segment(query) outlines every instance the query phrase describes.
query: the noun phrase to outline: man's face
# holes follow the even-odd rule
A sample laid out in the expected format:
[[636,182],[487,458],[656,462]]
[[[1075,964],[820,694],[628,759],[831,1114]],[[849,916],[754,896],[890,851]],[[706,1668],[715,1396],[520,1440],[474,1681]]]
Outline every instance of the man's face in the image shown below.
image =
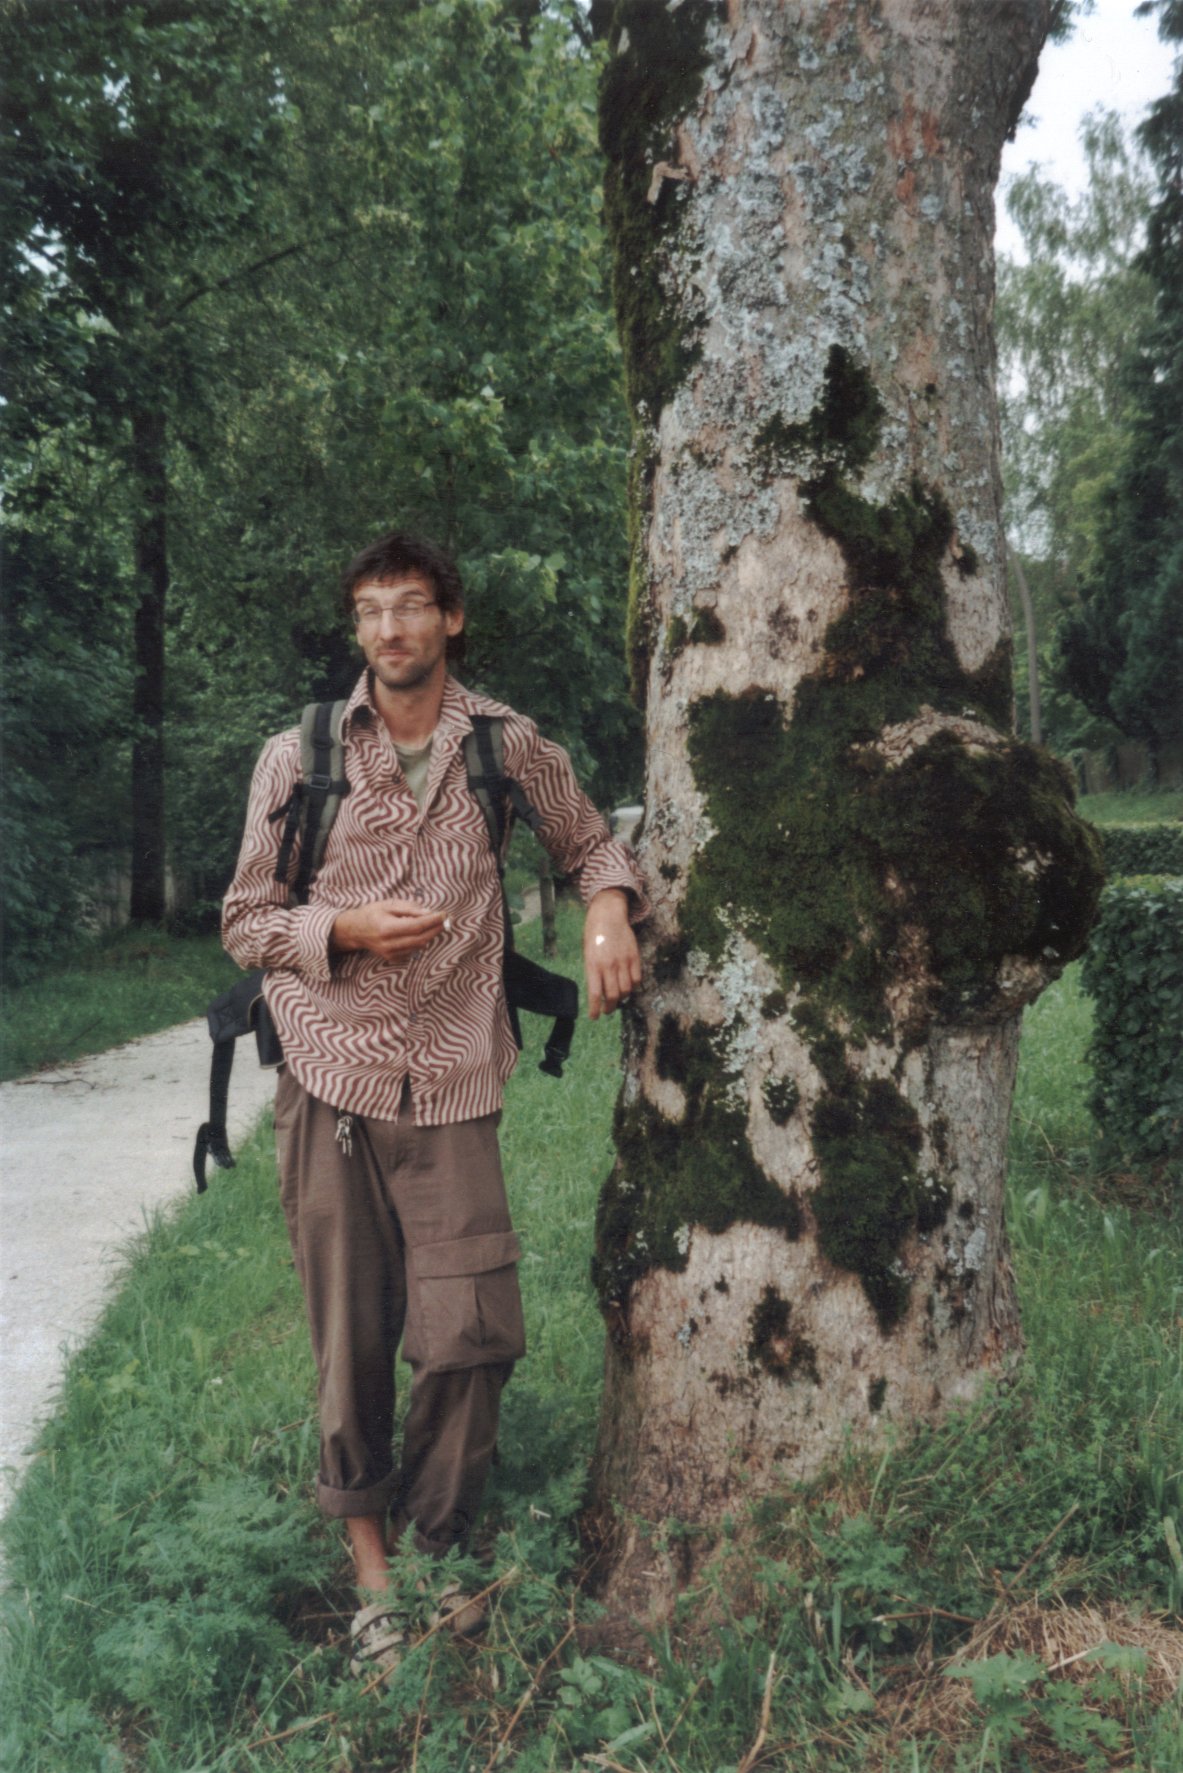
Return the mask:
[[432,584],[421,574],[410,572],[379,580],[367,580],[355,587],[353,602],[358,639],[367,662],[378,683],[391,690],[413,689],[444,673],[447,641],[463,629],[464,611],[441,611]]

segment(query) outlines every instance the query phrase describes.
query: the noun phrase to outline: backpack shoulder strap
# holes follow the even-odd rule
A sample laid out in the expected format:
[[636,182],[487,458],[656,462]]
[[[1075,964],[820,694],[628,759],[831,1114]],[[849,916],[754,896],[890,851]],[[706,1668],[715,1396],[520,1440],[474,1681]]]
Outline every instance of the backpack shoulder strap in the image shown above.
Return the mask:
[[502,716],[472,714],[472,732],[465,737],[464,750],[469,789],[480,806],[485,818],[494,852],[501,864],[508,819],[507,806],[537,837],[541,828],[541,818],[516,779],[506,775],[504,769],[504,721]]
[[301,862],[296,884],[297,897],[303,884],[305,901],[312,875],[320,868],[329,834],[343,798],[350,790],[346,774],[342,725],[347,702],[342,699],[330,703],[310,704],[304,710],[301,722],[301,768],[307,796],[307,809],[301,843]]
[[569,1055],[578,1007],[578,989],[571,980],[546,970],[515,953],[512,920],[504,885],[503,849],[510,813],[521,818],[538,837],[543,822],[519,783],[504,772],[503,717],[473,713],[471,732],[465,737],[464,750],[469,790],[482,808],[502,883],[503,931],[503,979],[510,1022],[516,1044],[523,1045],[519,1013],[520,1009],[553,1017],[553,1026],[539,1069],[559,1078]]
[[290,894],[295,904],[306,904],[313,876],[321,864],[327,840],[343,798],[350,786],[346,775],[342,729],[346,701],[309,704],[304,708],[300,724],[300,778],[287,805],[271,816],[287,815],[274,878],[286,882],[297,832],[300,840],[299,864]]
[[503,721],[500,717],[482,714],[472,714],[472,730],[463,740],[468,789],[478,803],[486,822],[491,846],[500,866],[507,822],[504,759]]

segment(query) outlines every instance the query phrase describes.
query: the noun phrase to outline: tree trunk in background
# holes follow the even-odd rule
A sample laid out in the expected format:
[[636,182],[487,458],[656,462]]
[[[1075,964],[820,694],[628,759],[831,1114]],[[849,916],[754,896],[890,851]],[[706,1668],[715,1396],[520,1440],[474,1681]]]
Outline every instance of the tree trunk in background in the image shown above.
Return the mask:
[[1040,691],[1038,671],[1037,640],[1034,607],[1024,569],[1017,551],[1010,549],[1009,556],[1014,568],[1024,615],[1027,649],[1029,699],[1030,711],[1030,735],[1032,744],[1042,744]]
[[166,517],[165,421],[162,413],[137,410],[132,415],[132,463],[137,495],[135,550],[138,597],[134,626],[135,681],[133,699],[132,799],[133,807],[130,917],[133,923],[159,923],[165,917],[164,727],[165,614],[168,579]]
[[611,1614],[658,1618],[689,1571],[654,1539],[666,1518],[710,1525],[777,1482],[814,1474],[845,1442],[939,1417],[1016,1357],[1021,1334],[1002,1218],[1005,1148],[1021,1009],[1083,944],[1099,888],[1099,860],[1057,764],[1014,740],[991,329],[993,198],[1001,147],[1032,84],[1051,1],[682,0],[675,6],[619,0],[600,109],[618,308],[633,415],[631,652],[649,732],[643,859],[654,897],[645,986],[629,1013],[615,1167],[599,1203],[595,1273],[610,1336],[594,1484],[605,1516],[620,1504],[605,1581]]

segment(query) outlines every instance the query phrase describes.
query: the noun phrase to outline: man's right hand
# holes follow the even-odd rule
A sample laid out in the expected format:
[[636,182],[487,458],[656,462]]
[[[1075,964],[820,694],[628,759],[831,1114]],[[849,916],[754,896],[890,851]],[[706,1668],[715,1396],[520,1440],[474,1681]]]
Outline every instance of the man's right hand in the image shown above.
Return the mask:
[[370,902],[339,914],[334,922],[330,942],[331,952],[338,953],[366,950],[383,959],[398,963],[426,946],[443,931],[446,915],[410,900],[390,899]]

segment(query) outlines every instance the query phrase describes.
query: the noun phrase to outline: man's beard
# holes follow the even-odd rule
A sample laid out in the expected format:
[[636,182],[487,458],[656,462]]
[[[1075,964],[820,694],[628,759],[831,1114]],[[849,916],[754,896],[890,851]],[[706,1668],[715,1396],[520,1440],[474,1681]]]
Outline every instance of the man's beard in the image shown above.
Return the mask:
[[386,688],[397,690],[406,690],[418,688],[431,677],[436,668],[437,660],[414,659],[408,656],[397,662],[390,661],[384,664],[380,658],[372,667],[376,678]]

